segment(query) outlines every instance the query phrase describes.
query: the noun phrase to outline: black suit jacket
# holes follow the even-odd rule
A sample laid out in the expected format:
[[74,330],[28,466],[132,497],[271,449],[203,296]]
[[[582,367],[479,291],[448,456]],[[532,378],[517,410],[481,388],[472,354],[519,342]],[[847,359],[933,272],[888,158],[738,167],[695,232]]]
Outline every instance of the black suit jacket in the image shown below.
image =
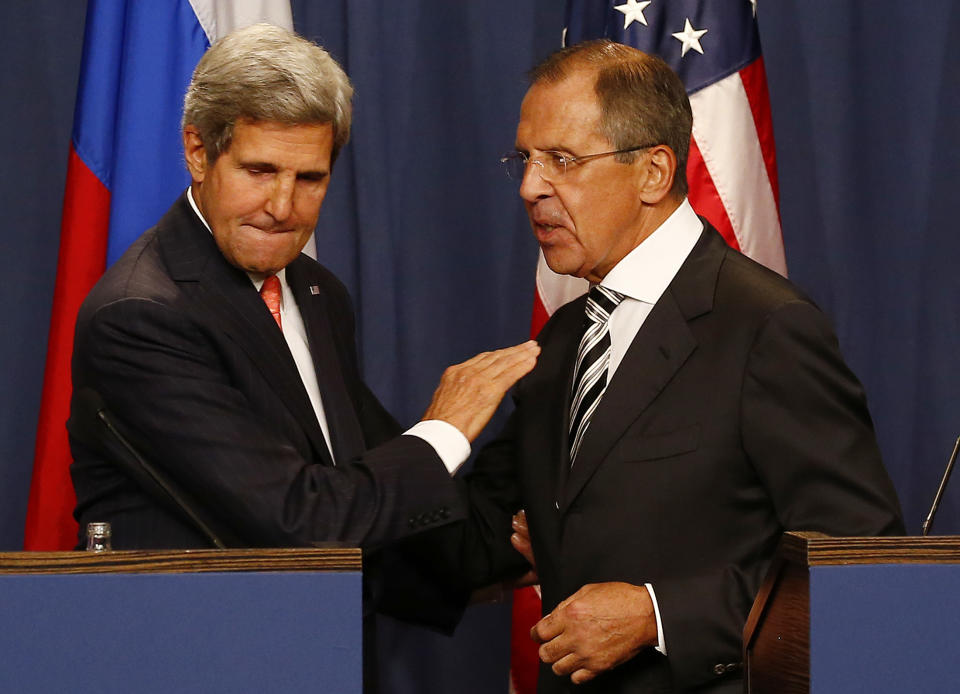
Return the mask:
[[78,394],[88,387],[99,393],[118,430],[177,488],[215,532],[233,546],[304,546],[320,541],[339,541],[372,547],[464,515],[462,505],[447,472],[432,447],[417,437],[405,436],[360,378],[355,355],[353,314],[345,288],[330,272],[303,254],[287,267],[287,280],[304,320],[338,465],[334,466],[287,344],[246,274],[225,262],[212,237],[182,196],[155,227],[145,233],[105,274],[86,299],[78,316],[73,359],[74,398],[69,428],[74,459],[71,471],[77,495],[76,517],[83,529],[87,521],[111,521],[114,548],[180,548],[209,546],[209,542],[172,502],[120,464],[126,453]]
[[515,411],[503,435],[482,452],[467,483],[474,521],[459,528],[454,560],[479,584],[518,568],[517,556],[503,539],[509,536],[509,513],[525,507],[543,593],[544,614],[585,584],[610,581],[653,584],[663,622],[667,658],[650,649],[590,684],[576,687],[541,667],[540,692],[607,692],[740,691],[741,630],[782,531],[807,529],[845,536],[903,532],[896,495],[882,465],[862,388],[843,361],[828,319],[787,281],[727,247],[717,232],[708,227],[631,344],[590,423],[575,464],[570,468],[567,437],[572,368],[583,327],[584,297],[558,310],[539,335],[542,352],[536,367],[519,385]]

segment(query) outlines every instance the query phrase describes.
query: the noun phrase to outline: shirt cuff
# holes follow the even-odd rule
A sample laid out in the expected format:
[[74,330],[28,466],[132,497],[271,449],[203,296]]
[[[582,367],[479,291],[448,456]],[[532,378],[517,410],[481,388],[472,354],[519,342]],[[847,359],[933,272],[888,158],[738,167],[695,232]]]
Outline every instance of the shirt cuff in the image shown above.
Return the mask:
[[418,423],[405,432],[405,435],[411,435],[419,437],[432,446],[452,477],[467,459],[471,451],[470,443],[460,430],[448,422],[441,420],[425,420]]
[[660,613],[655,593],[652,584],[648,583],[644,583],[645,586],[650,596],[654,609],[657,628],[658,640],[657,651],[666,656],[667,655]]

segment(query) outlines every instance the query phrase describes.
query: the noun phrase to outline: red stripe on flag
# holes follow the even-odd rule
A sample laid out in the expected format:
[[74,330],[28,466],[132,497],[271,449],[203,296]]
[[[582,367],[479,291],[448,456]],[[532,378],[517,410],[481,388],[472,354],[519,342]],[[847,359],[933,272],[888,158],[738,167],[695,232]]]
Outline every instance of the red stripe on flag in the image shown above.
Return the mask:
[[110,193],[77,155],[71,143],[68,165],[58,263],[41,406],[37,432],[33,473],[26,520],[24,548],[28,550],[60,550],[73,548],[77,541],[77,527],[71,515],[75,504],[75,496],[69,476],[70,453],[65,426],[68,417],[71,389],[70,362],[76,318],[80,305],[105,268],[109,213]]
[[688,155],[687,172],[689,187],[688,198],[694,210],[708,220],[721,234],[731,248],[740,250],[739,244],[735,236],[733,228],[721,199],[707,168],[695,139],[691,138],[690,150]]
[[533,586],[514,590],[512,610],[511,645],[511,683],[516,694],[535,694],[537,687],[537,678],[539,667],[539,645],[530,638],[530,629],[540,620],[542,611],[541,600]]
[[[511,694],[536,694],[539,665],[539,645],[530,638],[530,628],[540,620],[542,613],[541,599],[533,587],[526,587],[513,591],[511,631],[510,662]],[[531,338],[536,338],[550,316],[543,302],[539,289],[535,287],[530,334]]]
[[532,313],[530,334],[531,338],[535,338],[548,320],[550,316],[545,307],[539,291],[535,287],[534,297],[534,301]]
[[764,63],[762,56],[739,72],[741,77],[753,117],[769,181],[772,188],[774,199],[779,213],[779,194],[775,150],[775,146],[769,95]]

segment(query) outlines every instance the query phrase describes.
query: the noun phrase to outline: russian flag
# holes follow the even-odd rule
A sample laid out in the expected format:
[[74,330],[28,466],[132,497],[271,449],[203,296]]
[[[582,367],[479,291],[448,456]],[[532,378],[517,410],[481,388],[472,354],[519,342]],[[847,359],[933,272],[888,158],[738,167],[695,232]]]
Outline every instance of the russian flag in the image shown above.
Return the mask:
[[76,315],[85,296],[109,264],[116,260],[143,231],[155,224],[189,182],[183,162],[180,126],[183,97],[194,67],[211,43],[235,28],[265,20],[292,30],[290,0],[89,0],[87,11],[84,45],[66,183],[57,274],[25,532],[25,550],[65,550],[77,545],[77,528],[72,516],[75,498],[69,476],[70,453],[65,429],[71,392],[70,363]]

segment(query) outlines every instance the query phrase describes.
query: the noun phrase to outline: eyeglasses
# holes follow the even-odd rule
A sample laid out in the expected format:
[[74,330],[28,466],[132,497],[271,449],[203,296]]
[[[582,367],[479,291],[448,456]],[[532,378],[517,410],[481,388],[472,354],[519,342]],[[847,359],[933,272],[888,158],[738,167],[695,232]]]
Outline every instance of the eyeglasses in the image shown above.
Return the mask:
[[551,182],[560,179],[573,167],[594,159],[612,155],[623,154],[654,147],[658,143],[653,143],[617,150],[585,155],[579,157],[565,154],[555,151],[545,151],[541,159],[531,159],[527,153],[519,151],[510,152],[499,159],[504,168],[508,177],[515,180],[522,181],[528,164],[532,163],[538,166],[540,176],[544,181]]

